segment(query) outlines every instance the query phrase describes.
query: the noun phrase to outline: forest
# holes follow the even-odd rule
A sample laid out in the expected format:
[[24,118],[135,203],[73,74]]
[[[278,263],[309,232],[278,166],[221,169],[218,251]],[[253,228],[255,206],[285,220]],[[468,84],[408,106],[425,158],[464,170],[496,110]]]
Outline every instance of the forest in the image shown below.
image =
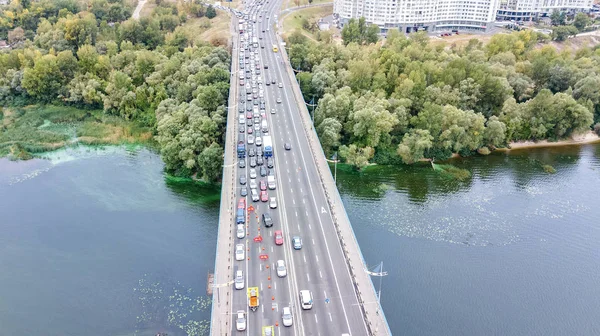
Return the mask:
[[[190,17],[215,16],[215,9],[203,7],[198,0],[177,4],[159,1],[150,16],[131,20],[132,8],[125,0],[93,0],[85,3],[74,0],[14,0],[0,11],[0,39],[6,40],[8,47],[0,50],[0,154],[31,153],[53,149],[77,140],[94,139],[92,135],[101,133],[93,143],[111,142],[120,135],[103,134],[118,129],[127,136],[134,134],[149,134],[155,140],[168,172],[180,176],[195,176],[206,181],[218,181],[221,173],[223,138],[230,72],[230,54],[225,47],[200,41],[183,29],[182,24]],[[76,125],[74,133],[51,131],[60,125]],[[129,125],[125,132],[122,125]]]
[[[384,41],[373,43],[373,32],[361,22],[354,22],[350,28],[342,32],[343,44],[313,41],[297,30],[288,36],[290,62],[295,70],[306,102],[319,101],[314,113],[314,124],[326,155],[330,156],[336,152],[348,163],[360,168],[373,162],[383,164],[411,163],[424,159],[444,160],[456,153],[464,157],[477,153],[484,154],[515,141],[548,139],[555,140],[591,130],[594,123],[600,121],[600,49],[585,47],[575,51],[564,48],[563,52],[548,44],[549,37],[529,30],[494,35],[486,45],[473,38],[466,46],[434,44],[423,31],[406,36],[392,29]],[[600,132],[600,123],[594,129]]]

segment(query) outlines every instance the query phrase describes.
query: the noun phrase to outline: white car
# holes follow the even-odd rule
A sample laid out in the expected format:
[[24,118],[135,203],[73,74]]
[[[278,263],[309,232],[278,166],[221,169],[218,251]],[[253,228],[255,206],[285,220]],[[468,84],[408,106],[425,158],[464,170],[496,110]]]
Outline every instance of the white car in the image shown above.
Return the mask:
[[293,317],[291,313],[291,308],[289,307],[283,307],[282,314],[282,319],[283,325],[287,327],[292,326],[293,322]]
[[256,189],[257,187],[256,181],[255,179],[251,179],[250,182],[250,188],[252,189]]
[[276,114],[276,111],[273,107],[270,111],[271,114]]
[[243,331],[246,330],[246,321],[245,312],[242,310],[238,310],[240,311],[237,311],[236,325],[236,329],[239,331]]
[[251,179],[255,179],[257,177],[257,173],[255,168],[251,168],[250,171],[250,177]]
[[254,144],[254,141],[255,139],[253,135],[248,135],[247,142],[249,144]]
[[283,260],[277,260],[276,265],[276,269],[278,277],[285,277],[287,274],[287,270],[285,264]]
[[236,246],[235,253],[235,257],[237,261],[241,261],[244,260],[245,256],[244,245],[242,244],[237,244]]
[[276,197],[271,197],[270,200],[269,207],[272,209],[278,208],[277,207]]
[[278,85],[279,88],[283,88],[283,85],[281,81]]
[[235,288],[238,290],[243,289],[245,285],[244,284],[244,280],[243,271],[241,270],[237,270],[235,274]]
[[245,229],[243,224],[238,224],[237,227],[237,238],[241,239],[245,238],[246,234]]
[[255,142],[256,146],[262,146],[262,138],[260,137],[256,137],[256,138]]

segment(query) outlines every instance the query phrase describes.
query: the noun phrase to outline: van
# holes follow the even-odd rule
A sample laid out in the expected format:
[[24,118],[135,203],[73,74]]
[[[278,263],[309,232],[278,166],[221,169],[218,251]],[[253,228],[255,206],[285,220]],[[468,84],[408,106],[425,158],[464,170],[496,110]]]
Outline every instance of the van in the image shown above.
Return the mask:
[[300,301],[302,309],[307,310],[312,308],[313,302],[313,298],[312,293],[308,290],[301,290],[300,293]]

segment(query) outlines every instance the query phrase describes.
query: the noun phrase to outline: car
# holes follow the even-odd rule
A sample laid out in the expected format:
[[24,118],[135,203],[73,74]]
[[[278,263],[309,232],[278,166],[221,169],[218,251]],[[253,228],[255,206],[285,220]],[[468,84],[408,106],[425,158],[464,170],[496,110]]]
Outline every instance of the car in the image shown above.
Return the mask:
[[262,146],[262,138],[260,137],[256,137],[255,142],[256,146]]
[[256,155],[258,156],[262,156],[263,154],[263,152],[261,148],[256,148]]
[[271,227],[273,226],[273,222],[272,218],[269,213],[263,213],[262,216],[263,222],[266,228],[267,227]]
[[239,181],[241,185],[245,185],[247,182],[246,177],[245,175],[241,175],[239,178]]
[[271,196],[270,201],[269,207],[272,209],[273,209],[277,208],[277,204],[276,197],[272,197]]
[[278,85],[279,88],[283,88],[283,85],[281,81]]
[[276,265],[276,269],[278,277],[285,277],[287,274],[287,270],[285,264],[283,260],[277,260]]
[[241,270],[237,270],[235,273],[235,275],[234,279],[235,287],[237,290],[245,288],[244,287],[244,280],[243,271]]
[[270,111],[271,114],[276,114],[276,111],[273,107]]
[[253,157],[257,154],[256,153],[254,148],[250,148],[248,151],[248,155],[249,157]]
[[[283,235],[281,230],[278,230],[274,232],[274,236],[275,244],[278,245],[282,245],[283,243]],[[271,198],[272,201],[275,198]]]
[[276,84],[276,80],[274,79],[272,79],[271,82],[271,84]]
[[239,168],[245,168],[246,166],[246,161],[245,159],[241,159],[238,163]]
[[246,202],[245,198],[240,198],[238,202],[238,209],[245,209],[246,207]]
[[267,175],[270,176],[275,176],[275,172],[274,169],[270,169],[269,168],[268,173]]
[[240,133],[244,133],[246,128],[245,125],[240,123],[239,126],[239,131]]
[[247,196],[247,189],[246,187],[242,187],[240,191],[240,196]]
[[253,121],[255,122],[253,123],[260,123],[260,117],[259,116],[255,116]]
[[[253,135],[249,135],[247,139],[247,143],[250,144],[254,144],[254,137]],[[251,126],[250,124],[249,126]]]
[[298,236],[294,236],[292,239],[292,243],[295,250],[300,250],[302,247],[302,239]]
[[[240,113],[244,113],[244,107],[243,105],[239,105],[238,108],[238,112]],[[241,99],[243,99],[242,97]]]
[[258,193],[256,189],[251,189],[251,193],[252,199],[253,202],[257,202],[259,201],[259,197]]
[[[261,101],[260,105],[260,109],[264,110],[266,107],[265,102],[263,101]],[[262,99],[264,99],[263,97]]]
[[238,310],[237,312],[236,323],[236,327],[237,331],[242,331],[246,330],[246,322],[245,311],[241,310]]
[[250,183],[249,187],[252,189],[258,188],[257,187],[256,179],[252,178],[251,180],[250,178]]
[[269,168],[273,168],[274,164],[273,160],[272,158],[268,158],[267,161],[267,167]]
[[257,156],[257,161],[256,163],[261,166],[264,164],[264,160],[262,156]]
[[253,168],[251,169],[250,170],[250,177],[251,179],[255,179],[257,176],[256,170]]
[[260,129],[260,125],[258,124],[254,124],[254,129],[257,133]]
[[276,101],[279,105],[282,101],[281,98],[282,97],[278,97]]
[[264,64],[264,69],[268,69],[268,65],[266,64]]
[[285,150],[291,150],[291,144],[286,142],[284,145]]
[[243,224],[238,224],[237,226],[236,235],[238,239],[241,239],[245,238],[246,234],[246,232]]
[[252,134],[253,132],[253,131],[252,127],[248,127],[247,132],[248,134]]
[[268,80],[266,80],[265,84],[268,86],[272,85],[270,84],[272,83]]
[[235,259],[238,261],[240,261],[244,259],[245,257],[244,245],[242,244],[237,244],[235,250]]
[[261,45],[261,49],[264,49],[266,47],[263,45]]
[[290,307],[283,307],[282,312],[282,324],[287,327],[292,326],[293,323],[293,319]]
[[263,191],[267,190],[267,185],[265,181],[266,180],[260,180],[260,181],[259,185],[261,190]]
[[261,116],[262,118],[266,118],[266,113],[264,109],[262,109],[260,110]]
[[267,191],[264,191],[264,190],[260,192],[260,197],[262,202],[267,202],[268,200],[268,195]]
[[250,160],[250,167],[256,167],[257,165],[256,159],[255,157],[251,157]]
[[261,166],[260,169],[260,176],[263,177],[267,175],[267,169],[263,166]]

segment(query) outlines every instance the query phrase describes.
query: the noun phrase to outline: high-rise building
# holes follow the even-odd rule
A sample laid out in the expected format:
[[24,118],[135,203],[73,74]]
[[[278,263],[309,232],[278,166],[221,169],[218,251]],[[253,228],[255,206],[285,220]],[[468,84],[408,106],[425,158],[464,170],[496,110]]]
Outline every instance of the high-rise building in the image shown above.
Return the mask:
[[554,10],[571,13],[582,11],[589,11],[593,5],[594,0],[501,0],[497,16],[499,20],[530,21],[542,17],[550,16]]
[[384,34],[389,28],[397,28],[406,33],[422,30],[429,31],[440,31],[465,30],[486,31],[492,27],[495,20],[500,0],[334,0],[334,12],[342,25],[346,24],[350,19],[364,17],[368,23],[378,25]]

